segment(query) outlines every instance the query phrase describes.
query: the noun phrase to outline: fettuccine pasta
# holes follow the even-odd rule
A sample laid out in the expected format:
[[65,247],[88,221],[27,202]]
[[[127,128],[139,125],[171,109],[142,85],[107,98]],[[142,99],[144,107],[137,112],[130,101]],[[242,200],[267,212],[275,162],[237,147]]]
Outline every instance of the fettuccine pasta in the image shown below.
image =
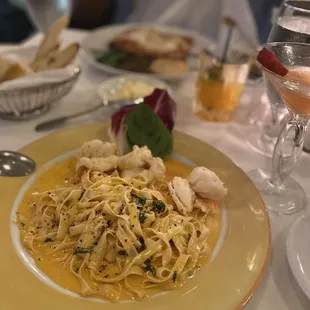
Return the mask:
[[[69,269],[80,283],[80,294],[84,296],[99,295],[106,299],[117,301],[124,291],[135,299],[143,299],[148,297],[150,289],[159,287],[165,291],[179,286],[199,269],[201,258],[211,255],[208,240],[210,232],[207,221],[214,209],[219,210],[219,202],[208,198],[208,190],[204,191],[199,184],[199,174],[204,177],[203,181],[207,180],[204,170],[194,170],[188,179],[175,178],[169,182],[164,178],[165,170],[162,161],[151,156],[146,148],[135,148],[133,152],[122,157],[117,156],[115,147],[105,144],[105,148],[111,147],[108,154],[98,152],[99,141],[96,150],[92,150],[92,142],[88,142],[88,153],[82,148],[78,162],[76,176],[53,189],[35,194],[35,202],[31,205],[31,219],[21,227],[25,232],[23,241],[25,245],[33,254],[43,251],[65,269]],[[220,181],[217,189],[214,185],[215,179],[210,186],[206,185],[217,198],[221,198],[221,190],[226,192]],[[152,171],[152,165],[157,167],[155,175]],[[161,167],[164,175],[157,175]]]

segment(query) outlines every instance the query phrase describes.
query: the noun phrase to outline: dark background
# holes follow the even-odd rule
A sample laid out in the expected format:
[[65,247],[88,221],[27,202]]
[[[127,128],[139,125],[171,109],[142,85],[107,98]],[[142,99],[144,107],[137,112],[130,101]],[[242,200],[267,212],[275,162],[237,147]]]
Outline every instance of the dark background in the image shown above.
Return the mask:
[[[125,20],[130,12],[131,8],[130,6],[118,5],[119,2],[115,0],[87,0],[87,3],[85,0],[83,6],[76,10],[71,22],[71,26],[75,28],[90,29],[115,22]],[[14,6],[7,0],[0,0],[0,43],[16,43],[22,41],[35,31],[26,14],[20,9]],[[248,0],[252,10],[258,26],[260,42],[263,43],[266,41],[269,32],[271,28],[271,16],[273,7],[281,5],[282,0]]]

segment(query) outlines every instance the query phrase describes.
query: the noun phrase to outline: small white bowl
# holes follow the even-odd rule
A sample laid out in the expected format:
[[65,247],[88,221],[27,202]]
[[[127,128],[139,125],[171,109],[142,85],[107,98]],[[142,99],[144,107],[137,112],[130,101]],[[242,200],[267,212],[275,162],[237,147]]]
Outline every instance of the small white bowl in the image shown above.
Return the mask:
[[164,82],[158,79],[142,75],[132,74],[134,75],[126,75],[108,79],[103,82],[98,88],[97,92],[99,96],[103,102],[112,102],[116,100],[133,100],[150,95],[152,92],[149,93],[142,96],[137,96],[137,98],[119,98],[115,99],[110,97],[114,96],[117,91],[121,91],[122,87],[129,81],[136,82],[141,82],[155,88],[159,88],[167,90],[170,96],[172,96],[172,91],[170,87]]

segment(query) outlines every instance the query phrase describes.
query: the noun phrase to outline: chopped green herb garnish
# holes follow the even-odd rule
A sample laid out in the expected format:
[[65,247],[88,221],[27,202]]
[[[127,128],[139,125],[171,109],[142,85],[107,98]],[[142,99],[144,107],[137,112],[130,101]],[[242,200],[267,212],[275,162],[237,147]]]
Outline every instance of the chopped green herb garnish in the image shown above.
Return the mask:
[[132,194],[133,197],[136,198],[136,201],[139,205],[144,206],[146,202],[146,199],[143,197],[141,197],[135,194]]
[[146,212],[144,211],[140,211],[139,216],[139,220],[141,224],[144,224],[146,219],[146,214],[145,216]]
[[75,271],[77,274],[79,272],[79,268],[76,268]]
[[82,248],[78,247],[74,249],[73,254],[73,255],[80,254],[90,253],[94,250],[91,248]]
[[146,249],[145,241],[144,238],[140,237],[142,238],[139,238],[139,241],[141,245],[141,249],[142,251]]
[[53,242],[55,240],[51,238],[46,238],[44,242]]
[[175,283],[177,278],[177,273],[178,272],[174,271],[173,276],[173,283]]
[[23,228],[25,225],[25,223],[21,222],[20,223],[20,224]]
[[150,272],[154,275],[152,276],[156,276],[156,270],[154,266],[152,266],[151,261],[152,260],[148,259],[145,261],[145,265],[144,270],[146,272]]
[[165,211],[165,207],[166,207],[164,202],[160,200],[154,200],[152,203],[152,210],[157,213],[161,213]]
[[118,252],[118,254],[123,256],[127,255],[127,252],[124,250],[122,250]]
[[85,190],[83,190],[80,196],[79,196],[78,200],[79,202],[82,198],[85,192]]

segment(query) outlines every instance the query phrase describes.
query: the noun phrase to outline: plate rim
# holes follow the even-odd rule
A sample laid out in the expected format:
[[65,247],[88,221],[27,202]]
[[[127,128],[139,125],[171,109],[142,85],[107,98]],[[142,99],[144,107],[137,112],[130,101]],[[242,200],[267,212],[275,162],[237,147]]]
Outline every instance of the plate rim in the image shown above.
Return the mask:
[[[265,204],[258,190],[247,174],[231,159],[225,154],[216,148],[209,144],[199,139],[194,136],[188,134],[181,130],[175,130],[176,132],[181,134],[193,140],[200,144],[205,144],[214,149],[224,157],[229,160],[231,164],[235,166],[246,178],[248,183],[249,182],[252,184],[255,191],[261,202],[264,207],[263,210],[265,216],[267,227],[267,247],[263,263],[254,282],[237,306],[231,310],[242,310],[244,307],[251,299],[262,282],[264,276],[270,261],[271,247],[271,227],[269,215]],[[40,143],[40,141],[52,136],[58,136],[60,133],[73,131],[73,132],[79,128],[98,127],[98,129],[102,129],[106,126],[108,126],[109,122],[104,123],[95,123],[83,125],[74,126],[66,129],[57,131],[45,136],[35,140],[17,150],[27,155],[27,149],[33,147],[36,143]],[[19,191],[25,183],[29,179],[26,177],[23,181],[19,187]],[[46,161],[43,165],[47,163]]]
[[301,222],[305,220],[309,222],[310,218],[310,215],[304,214],[303,214],[295,220],[293,222],[290,226],[286,243],[286,250],[288,263],[291,271],[296,282],[303,292],[307,297],[310,301],[310,287],[305,289],[304,285],[300,284],[300,281],[298,280],[299,274],[297,277],[296,272],[296,267],[294,267],[294,263],[293,260],[296,261],[293,257],[292,251],[291,249],[293,241],[292,238],[293,238],[293,234],[296,229]]

